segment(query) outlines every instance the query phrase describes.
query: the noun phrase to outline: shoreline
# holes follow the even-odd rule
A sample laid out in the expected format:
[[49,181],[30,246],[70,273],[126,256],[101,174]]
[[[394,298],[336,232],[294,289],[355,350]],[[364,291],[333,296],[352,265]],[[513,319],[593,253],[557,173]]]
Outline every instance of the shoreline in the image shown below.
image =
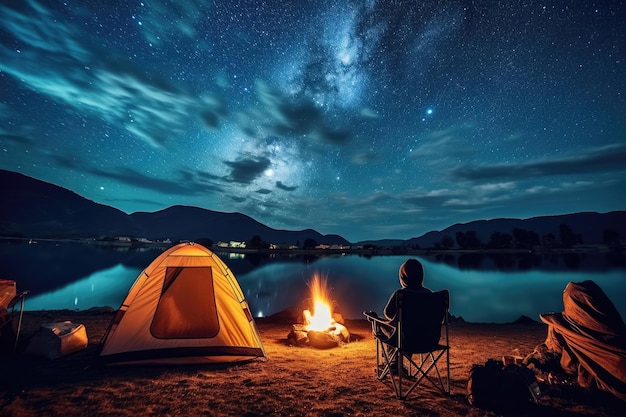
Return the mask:
[[[414,248],[406,246],[383,246],[371,248],[341,248],[307,249],[303,248],[287,249],[224,247],[213,244],[209,249],[214,252],[250,254],[305,255],[321,255],[336,256],[351,255],[374,256],[411,255],[435,255],[458,254],[531,255],[607,253],[622,253],[626,248],[622,246],[617,248],[601,244],[580,245],[570,248],[539,246],[531,248],[486,248],[468,249],[454,248],[450,249],[432,248]],[[158,242],[130,242],[102,241],[92,238],[35,237],[29,238],[25,237],[0,236],[0,240],[12,240],[32,244],[40,242],[61,243],[73,243],[91,245],[116,249],[138,250],[143,249],[159,249],[164,250],[181,242],[172,242],[168,243]]]

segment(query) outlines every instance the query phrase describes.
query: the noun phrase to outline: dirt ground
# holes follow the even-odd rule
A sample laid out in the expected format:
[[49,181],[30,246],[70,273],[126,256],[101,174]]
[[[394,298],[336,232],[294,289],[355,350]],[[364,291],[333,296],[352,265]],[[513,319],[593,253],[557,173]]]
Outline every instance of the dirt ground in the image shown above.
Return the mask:
[[[368,322],[363,320],[345,321],[353,340],[343,346],[325,350],[315,348],[290,346],[287,339],[291,326],[286,318],[257,319],[257,325],[269,360],[228,366],[133,366],[98,368],[89,366],[112,316],[110,312],[84,311],[25,312],[22,347],[42,323],[68,320],[86,325],[90,345],[83,350],[59,359],[51,360],[18,354],[0,359],[0,416],[248,416],[495,416],[500,414],[472,407],[466,400],[467,378],[472,365],[505,355],[526,355],[545,339],[546,327],[541,323],[519,324],[482,324],[452,323],[450,329],[451,361],[451,396],[445,396],[431,385],[425,385],[404,401],[395,399],[387,381],[378,381],[374,375],[376,347]],[[527,410],[512,411],[507,415],[556,417],[565,416],[626,416],[626,404],[605,392],[584,390],[574,385],[540,383],[543,394],[540,403]]]

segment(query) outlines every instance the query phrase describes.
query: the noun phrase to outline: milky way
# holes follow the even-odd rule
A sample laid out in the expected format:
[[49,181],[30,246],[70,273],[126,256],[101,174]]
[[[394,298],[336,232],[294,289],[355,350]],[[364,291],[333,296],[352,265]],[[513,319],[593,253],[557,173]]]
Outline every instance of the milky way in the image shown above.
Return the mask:
[[0,4],[0,168],[16,171],[69,189],[87,198],[128,212],[154,211],[178,204],[246,214],[273,228],[295,230],[313,228],[323,233],[338,233],[351,241],[385,238],[410,238],[457,223],[499,217],[527,217],[586,211],[625,210],[626,168],[626,12],[620,1],[578,2],[510,1],[501,6],[489,1],[188,1],[65,1],[9,0]]

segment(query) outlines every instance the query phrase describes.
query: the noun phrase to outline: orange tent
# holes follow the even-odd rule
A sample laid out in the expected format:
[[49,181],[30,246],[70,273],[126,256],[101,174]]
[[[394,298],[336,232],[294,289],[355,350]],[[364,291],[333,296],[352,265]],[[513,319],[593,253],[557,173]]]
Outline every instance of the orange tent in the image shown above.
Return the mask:
[[139,275],[113,319],[101,344],[98,362],[106,364],[135,363],[175,364],[236,362],[267,357],[244,295],[233,273],[219,257],[202,245],[191,243],[183,243],[168,249],[159,256]]

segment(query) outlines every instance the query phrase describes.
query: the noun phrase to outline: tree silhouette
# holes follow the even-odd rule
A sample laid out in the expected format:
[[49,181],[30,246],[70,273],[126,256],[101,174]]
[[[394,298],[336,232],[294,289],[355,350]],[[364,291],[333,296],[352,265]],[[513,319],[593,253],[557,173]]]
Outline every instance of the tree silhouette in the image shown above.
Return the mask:
[[195,242],[209,248],[213,245],[213,241],[211,239],[207,238],[199,238],[195,239]]
[[448,235],[444,235],[441,239],[440,243],[442,248],[447,249],[451,249],[454,245],[454,240]]
[[507,233],[494,232],[491,236],[489,242],[487,243],[487,247],[495,249],[504,249],[512,247],[512,243],[513,237]]
[[266,249],[269,247],[268,243],[263,240],[259,235],[254,235],[247,244],[247,247],[253,249]]
[[549,233],[542,236],[542,244],[545,246],[549,247],[553,247],[556,242],[556,237],[553,233]]
[[618,231],[614,229],[605,229],[603,232],[603,242],[607,245],[612,247],[616,247],[620,245],[621,241],[620,239],[620,235]]
[[519,228],[513,228],[513,236],[516,242],[516,246],[520,248],[531,248],[540,244],[539,236],[536,232],[523,229]]
[[573,232],[569,226],[565,224],[561,224],[559,227],[559,236],[562,243],[564,247],[569,248],[577,244],[579,239]]
[[306,238],[303,245],[303,248],[307,249],[311,249],[316,247],[318,245],[316,241],[314,239],[310,238]]
[[465,232],[456,232],[456,241],[458,246],[463,249],[477,249],[482,247],[482,243],[477,235],[476,231],[469,231]]

